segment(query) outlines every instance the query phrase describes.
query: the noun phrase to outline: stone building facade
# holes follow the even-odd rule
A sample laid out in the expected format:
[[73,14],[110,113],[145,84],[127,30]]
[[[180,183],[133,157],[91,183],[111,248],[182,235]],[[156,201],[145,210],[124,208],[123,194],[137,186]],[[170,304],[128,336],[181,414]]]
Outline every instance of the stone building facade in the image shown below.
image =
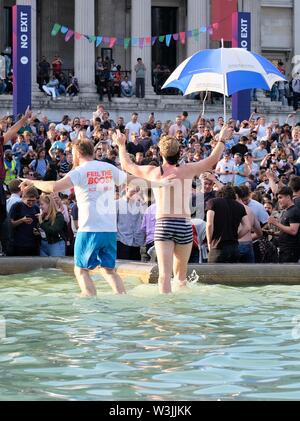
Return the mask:
[[[171,60],[173,68],[188,56],[201,49],[217,47],[216,43],[211,41],[208,33],[202,33],[198,39],[188,38],[186,44],[176,43],[169,52],[159,45],[155,47],[146,46],[142,49],[138,47],[130,47],[126,50],[121,46],[115,46],[111,51],[102,45],[97,48],[86,40],[65,42],[62,34],[52,38],[51,30],[54,23],[58,22],[81,33],[120,37],[142,37],[151,35],[168,33],[167,27],[176,32],[190,30],[211,24],[210,10],[210,0],[63,0],[17,0],[18,4],[32,5],[33,14],[33,80],[36,80],[36,64],[44,54],[50,62],[56,53],[60,54],[64,61],[64,68],[74,69],[83,90],[93,92],[94,64],[97,56],[111,54],[117,63],[121,65],[123,70],[131,70],[136,63],[137,57],[142,57],[148,69],[152,68],[158,60]],[[285,63],[289,72],[292,57],[300,53],[300,35],[297,27],[300,22],[300,0],[239,0],[239,11],[252,12],[252,42],[253,50],[264,55],[271,60],[280,59]],[[0,0],[0,45],[1,51],[11,43],[11,8],[17,1],[11,0]],[[147,72],[147,89],[151,92],[151,72]]]

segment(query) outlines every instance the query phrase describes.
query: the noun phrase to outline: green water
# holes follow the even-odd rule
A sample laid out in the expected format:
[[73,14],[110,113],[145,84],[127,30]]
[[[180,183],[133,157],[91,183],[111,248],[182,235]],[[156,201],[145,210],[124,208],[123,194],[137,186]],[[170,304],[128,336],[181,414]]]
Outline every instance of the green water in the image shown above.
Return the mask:
[[97,280],[99,298],[90,300],[79,299],[74,279],[54,270],[36,273],[0,279],[0,318],[6,318],[6,339],[0,340],[0,400],[177,400],[241,400],[300,399],[300,316],[300,287],[277,286],[258,288],[235,288],[216,286],[196,286],[168,297],[159,296],[156,286],[137,286],[136,282],[128,282],[129,296],[114,297],[105,284]]

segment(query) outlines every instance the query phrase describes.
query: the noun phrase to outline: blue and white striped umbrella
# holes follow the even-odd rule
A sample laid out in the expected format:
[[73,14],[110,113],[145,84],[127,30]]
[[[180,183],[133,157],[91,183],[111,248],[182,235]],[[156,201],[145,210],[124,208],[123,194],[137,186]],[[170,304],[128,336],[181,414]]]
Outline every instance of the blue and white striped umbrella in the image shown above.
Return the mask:
[[263,57],[255,53],[239,48],[219,48],[221,49],[204,50],[197,53],[186,60],[173,72],[164,85],[162,89],[171,88],[176,88],[183,92],[183,95],[188,95],[196,92],[205,91],[218,92],[226,96],[230,96],[235,93],[244,90],[256,88],[266,90],[270,90],[275,82],[280,81],[287,81],[283,75],[273,64]]

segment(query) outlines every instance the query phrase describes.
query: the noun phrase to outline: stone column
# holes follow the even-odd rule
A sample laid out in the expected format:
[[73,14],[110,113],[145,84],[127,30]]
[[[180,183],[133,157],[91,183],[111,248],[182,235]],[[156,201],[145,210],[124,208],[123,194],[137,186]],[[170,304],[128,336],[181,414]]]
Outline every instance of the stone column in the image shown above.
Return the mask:
[[[140,38],[144,37],[151,36],[152,32],[151,17],[152,16],[151,9],[151,0],[132,0],[131,19],[132,25],[131,34],[132,38]],[[142,49],[140,46],[131,46],[131,58],[132,80],[135,84],[136,74],[134,68],[137,63],[137,59],[141,57],[147,69],[146,74],[146,96],[148,95],[155,94],[152,85],[152,44],[148,45],[145,43]]]
[[[95,42],[90,42],[86,39],[82,39],[80,40],[75,40],[75,55],[74,59],[75,65],[75,75],[78,79],[81,92],[84,93],[96,93],[95,78]],[[75,31],[84,34],[91,35],[95,35],[95,4],[94,0],[75,0]]]
[[37,81],[37,0],[17,0],[16,4],[18,5],[31,6],[32,34],[31,40],[32,42],[31,46],[32,50],[31,55],[32,53],[32,91],[35,92],[39,92]]
[[[208,0],[201,0],[203,1],[195,0],[188,0],[187,23],[187,30],[199,29],[202,26],[209,26],[209,11]],[[187,56],[189,57],[201,50],[208,48],[208,38],[207,33],[200,33],[199,38],[192,37],[187,39]]]
[[251,24],[252,34],[252,51],[259,54],[261,53],[261,0],[244,0],[243,3],[243,12],[247,12],[251,13],[251,18],[252,26]]
[[300,0],[294,0],[294,32],[293,30],[294,36],[294,55],[300,55],[300,41],[299,32],[300,12]]

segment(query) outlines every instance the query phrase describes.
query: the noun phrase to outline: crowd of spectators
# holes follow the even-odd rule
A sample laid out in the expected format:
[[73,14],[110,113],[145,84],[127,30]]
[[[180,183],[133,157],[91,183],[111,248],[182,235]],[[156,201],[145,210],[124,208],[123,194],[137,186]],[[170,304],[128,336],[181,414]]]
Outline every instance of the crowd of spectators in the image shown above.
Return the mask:
[[[208,158],[216,145],[216,139],[224,124],[223,117],[216,119],[199,117],[195,123],[190,121],[187,111],[177,116],[175,121],[159,121],[152,112],[146,122],[140,122],[138,113],[134,113],[128,123],[121,116],[114,121],[103,106],[99,105],[90,119],[64,116],[60,122],[50,122],[46,116],[39,118],[33,117],[21,131],[4,147],[5,183],[8,217],[1,229],[2,254],[16,256],[57,256],[72,255],[78,222],[78,211],[73,190],[57,195],[44,195],[32,188],[22,194],[18,177],[29,179],[56,180],[64,177],[73,168],[72,145],[81,139],[89,139],[94,146],[95,159],[119,167],[118,147],[113,140],[114,131],[118,129],[127,136],[127,149],[133,161],[140,165],[160,166],[159,140],[163,136],[171,136],[176,138],[181,146],[178,164],[182,166]],[[232,118],[227,122],[232,129],[232,137],[227,141],[224,155],[214,170],[193,180],[193,194],[191,198],[191,211],[194,227],[193,249],[190,261],[194,263],[217,262],[231,263],[298,262],[300,253],[300,125],[293,113],[283,125],[276,120],[270,122],[262,115],[254,115],[239,124]],[[142,190],[136,186],[128,185],[116,191],[118,215],[118,258],[139,261],[155,260],[154,232],[155,228],[155,205],[151,190]],[[13,117],[4,117],[0,123],[0,133],[5,133],[13,124]],[[248,225],[238,227],[246,214],[248,219]],[[239,203],[239,208],[233,202]]]

